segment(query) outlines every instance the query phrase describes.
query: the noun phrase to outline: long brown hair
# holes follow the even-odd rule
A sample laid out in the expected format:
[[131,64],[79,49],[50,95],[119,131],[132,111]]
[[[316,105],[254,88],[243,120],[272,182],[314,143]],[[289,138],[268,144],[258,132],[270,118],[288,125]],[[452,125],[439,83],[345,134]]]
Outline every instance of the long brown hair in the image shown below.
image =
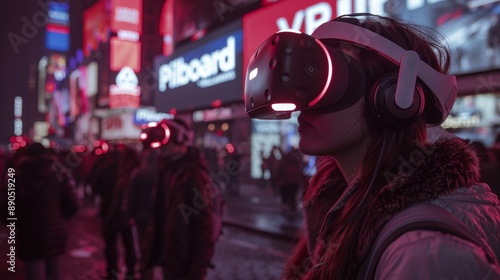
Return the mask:
[[[341,214],[326,227],[322,236],[327,238],[317,244],[324,245],[322,249],[324,265],[318,267],[314,279],[355,279],[360,265],[366,253],[367,248],[360,247],[359,234],[363,227],[364,222],[369,213],[369,205],[381,188],[389,183],[383,173],[390,171],[397,173],[397,163],[400,156],[407,157],[410,152],[424,143],[426,138],[425,125],[425,113],[413,124],[403,128],[388,131],[378,119],[370,106],[370,93],[368,89],[365,96],[365,119],[371,135],[371,142],[364,159],[364,163],[359,172],[358,189],[347,202],[343,208]],[[449,53],[438,37],[432,37],[433,31],[423,27],[400,23],[390,18],[370,15],[358,24],[363,27],[375,32],[399,45],[406,50],[414,50],[420,55],[420,59],[442,73],[447,73],[449,66]],[[371,89],[379,78],[389,73],[397,73],[398,67],[379,55],[374,51],[356,47],[350,50],[352,56],[361,62],[366,74],[367,88]],[[384,143],[388,148],[381,154],[380,152]],[[313,277],[311,272],[304,278],[309,279]],[[367,199],[360,205],[365,195]],[[371,185],[372,175],[374,180]]]

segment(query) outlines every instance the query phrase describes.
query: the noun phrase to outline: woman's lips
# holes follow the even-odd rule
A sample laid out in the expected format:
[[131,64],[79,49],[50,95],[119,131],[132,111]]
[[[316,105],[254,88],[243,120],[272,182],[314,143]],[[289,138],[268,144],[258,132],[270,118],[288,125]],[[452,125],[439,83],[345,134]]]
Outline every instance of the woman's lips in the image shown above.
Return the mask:
[[301,118],[299,115],[298,121],[299,125],[297,130],[299,133],[303,131],[308,127],[311,127],[311,124],[308,122],[303,119],[305,118]]

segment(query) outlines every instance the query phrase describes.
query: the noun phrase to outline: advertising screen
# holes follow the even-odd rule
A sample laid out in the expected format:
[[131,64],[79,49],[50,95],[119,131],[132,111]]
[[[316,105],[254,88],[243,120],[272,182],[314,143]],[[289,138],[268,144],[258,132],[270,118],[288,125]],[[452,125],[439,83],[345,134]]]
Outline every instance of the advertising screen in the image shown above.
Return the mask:
[[483,94],[479,95],[464,96],[458,97],[451,111],[449,116],[441,126],[450,132],[462,138],[480,142],[487,147],[493,147],[496,141],[500,141],[500,95],[490,94]]
[[456,75],[487,71],[493,69],[500,69],[500,1],[482,0],[459,1],[453,0],[435,0],[431,1],[417,0],[378,0],[374,1],[362,0],[306,0],[302,1],[281,1],[247,14],[243,17],[244,47],[244,72],[246,68],[246,64],[253,53],[264,40],[279,30],[288,29],[299,30],[309,34],[320,24],[343,14],[367,12],[389,16],[410,23],[420,24],[435,29],[443,35],[444,43],[450,47],[452,61],[451,73]]
[[140,34],[142,30],[142,0],[111,0],[111,31],[117,32],[119,30],[127,30],[136,32]]
[[69,50],[70,45],[69,12],[69,6],[67,3],[49,2],[48,18],[48,22],[46,28],[46,48],[49,50],[65,52]]
[[87,56],[93,51],[97,49],[101,43],[107,42],[109,37],[110,22],[109,17],[109,11],[106,7],[106,0],[99,0],[89,8],[84,11],[83,20],[84,20],[83,29],[83,47],[84,55]]
[[162,14],[160,28],[160,34],[164,35],[168,34],[171,38],[172,42],[175,44],[190,38],[201,30],[212,29],[225,24],[235,19],[240,18],[243,14],[261,6],[261,0],[219,0],[215,1],[195,0],[170,0],[165,2]]
[[135,72],[139,72],[141,69],[141,42],[138,42],[122,40],[114,37],[110,41],[110,69],[113,71],[120,71],[124,67],[131,67]]
[[241,22],[237,21],[211,33],[201,40],[176,51],[172,56],[156,58],[155,63],[156,74],[158,75],[158,83],[154,100],[155,106],[159,111],[168,112],[172,109],[183,111],[209,107],[213,104],[221,105],[242,100],[242,78],[241,74],[242,66],[241,56],[242,48],[242,41]]

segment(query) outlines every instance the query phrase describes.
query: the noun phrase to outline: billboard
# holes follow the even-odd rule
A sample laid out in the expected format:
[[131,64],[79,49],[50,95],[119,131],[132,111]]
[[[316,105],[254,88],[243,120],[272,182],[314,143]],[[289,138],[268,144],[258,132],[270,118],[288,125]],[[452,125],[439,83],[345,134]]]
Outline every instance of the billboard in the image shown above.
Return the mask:
[[100,45],[101,44],[108,41],[109,37],[110,23],[109,12],[106,6],[106,0],[100,0],[95,3],[89,8],[84,11],[83,16],[83,47],[84,55],[88,57],[92,51],[97,50]]
[[219,0],[215,1],[195,0],[170,0],[165,2],[162,11],[160,27],[160,35],[169,35],[169,39],[174,45],[190,38],[201,31],[209,29],[213,29],[226,24],[233,20],[241,18],[242,15],[261,6],[266,1],[258,0]]
[[46,35],[45,39],[46,43],[46,48],[49,50],[65,52],[69,50],[70,46],[69,11],[69,4],[65,3],[49,2],[48,18],[48,22],[46,28]]
[[451,111],[449,116],[441,126],[459,137],[475,141],[480,142],[487,147],[493,147],[500,139],[500,94],[487,94],[464,96],[458,97]]
[[174,108],[177,112],[210,107],[214,104],[221,105],[241,101],[243,85],[242,78],[242,40],[241,21],[236,21],[211,33],[201,40],[178,49],[175,53],[167,57],[163,56],[155,58],[155,67],[158,78],[158,83],[154,100],[154,104],[158,111],[168,112]]
[[421,24],[437,30],[444,36],[444,43],[450,47],[452,62],[450,73],[455,75],[466,74],[491,70],[500,68],[500,1],[482,0],[459,1],[453,0],[435,0],[431,1],[417,0],[378,0],[374,1],[362,0],[305,0],[303,1],[281,1],[247,14],[243,17],[244,49],[243,53],[244,71],[246,71],[246,64],[253,53],[264,40],[279,30],[288,29],[298,30],[310,34],[319,24],[344,14],[367,12],[375,14],[385,15],[409,23]]
[[110,21],[111,31],[116,32],[120,30],[126,30],[136,32],[140,35],[142,32],[142,0],[111,0],[111,10]]

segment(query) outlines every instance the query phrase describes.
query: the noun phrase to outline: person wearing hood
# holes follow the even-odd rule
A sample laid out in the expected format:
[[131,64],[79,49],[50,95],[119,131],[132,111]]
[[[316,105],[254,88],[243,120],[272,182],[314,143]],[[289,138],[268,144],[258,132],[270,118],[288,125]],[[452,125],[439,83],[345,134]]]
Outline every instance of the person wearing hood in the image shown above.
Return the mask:
[[156,267],[161,268],[163,279],[168,280],[186,279],[193,280],[200,280],[205,279],[213,256],[215,243],[213,238],[214,226],[214,218],[210,208],[211,194],[207,163],[198,149],[190,145],[193,132],[183,120],[176,118],[151,125],[142,132],[141,137],[143,144],[160,150],[157,185],[151,194],[154,202],[154,208],[151,229],[148,236],[142,236],[141,261],[142,279],[152,279]]

